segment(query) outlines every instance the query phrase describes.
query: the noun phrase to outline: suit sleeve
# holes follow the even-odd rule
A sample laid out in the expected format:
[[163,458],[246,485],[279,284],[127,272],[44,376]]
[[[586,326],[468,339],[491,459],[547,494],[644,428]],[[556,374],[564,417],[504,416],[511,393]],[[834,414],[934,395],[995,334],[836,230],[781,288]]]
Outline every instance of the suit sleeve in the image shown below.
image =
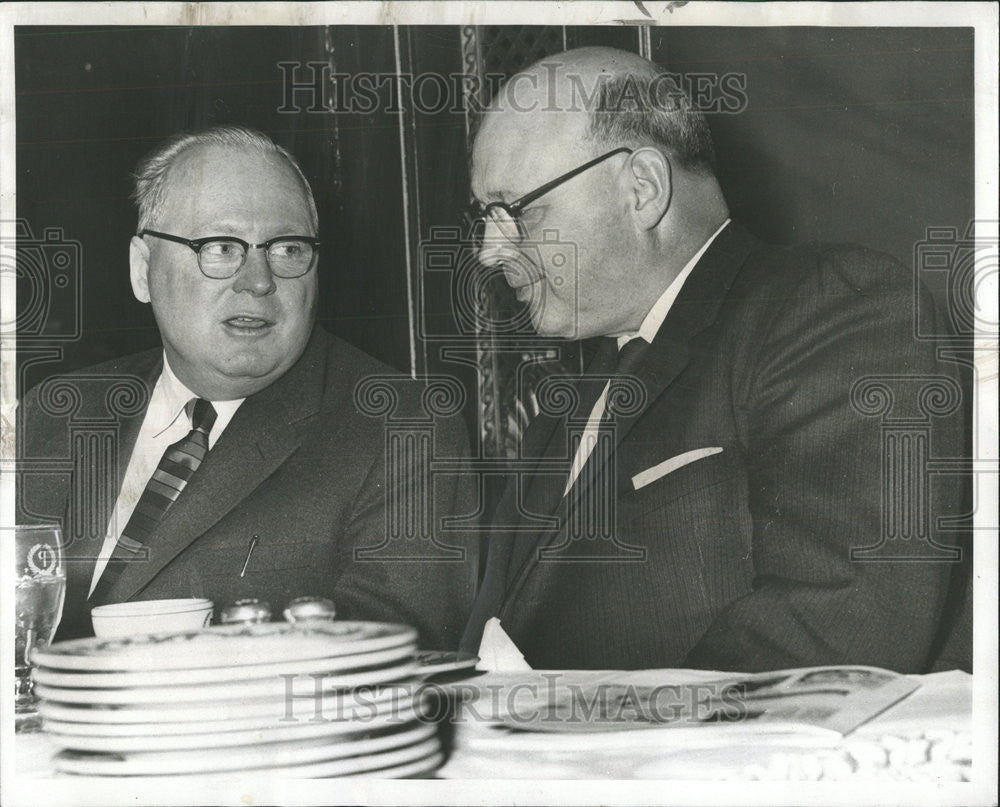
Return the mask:
[[[919,528],[922,519],[931,526],[933,540],[943,545],[953,542],[948,534],[933,534],[934,519],[954,513],[960,497],[955,477],[926,478],[913,469],[930,456],[961,457],[963,423],[960,388],[953,365],[937,360],[935,344],[914,338],[914,296],[908,271],[890,259],[863,250],[847,249],[825,252],[797,288],[790,288],[777,316],[761,326],[760,350],[739,405],[744,413],[749,505],[753,523],[753,591],[725,607],[688,657],[688,666],[749,671],[838,663],[870,664],[906,672],[925,672],[952,565]],[[928,296],[918,308],[926,317],[934,317]],[[852,550],[879,547],[854,557]],[[928,318],[923,329],[940,327]]]
[[[404,623],[418,628],[421,649],[456,650],[471,607],[475,589],[478,556],[473,530],[457,528],[448,522],[476,511],[474,478],[468,473],[426,473],[416,464],[385,461],[386,452],[379,448],[344,532],[342,562],[344,570],[336,585],[334,598],[339,617]],[[460,460],[468,458],[468,441],[459,417],[437,420],[434,429],[433,457]],[[431,485],[433,503],[427,512],[415,494],[424,484]],[[426,519],[433,540],[422,537],[420,523]]]

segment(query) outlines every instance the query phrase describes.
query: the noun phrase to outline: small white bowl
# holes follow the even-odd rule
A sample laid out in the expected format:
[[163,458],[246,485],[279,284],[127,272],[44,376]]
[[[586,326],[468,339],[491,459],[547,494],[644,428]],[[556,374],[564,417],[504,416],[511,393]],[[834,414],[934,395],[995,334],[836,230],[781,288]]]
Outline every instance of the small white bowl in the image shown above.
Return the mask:
[[92,609],[91,615],[95,635],[100,638],[120,638],[139,634],[175,632],[198,630],[209,625],[213,610],[213,601],[201,598],[184,598],[127,602],[98,606]]

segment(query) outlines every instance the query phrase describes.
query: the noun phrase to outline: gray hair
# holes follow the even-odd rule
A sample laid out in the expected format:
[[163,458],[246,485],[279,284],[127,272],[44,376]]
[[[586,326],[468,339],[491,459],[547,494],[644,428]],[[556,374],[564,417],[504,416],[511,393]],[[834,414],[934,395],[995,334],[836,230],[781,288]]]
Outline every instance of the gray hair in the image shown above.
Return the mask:
[[254,151],[264,154],[276,154],[285,159],[300,181],[309,208],[310,218],[314,232],[318,232],[318,215],[311,188],[300,166],[294,156],[284,148],[276,144],[266,135],[250,128],[235,126],[223,126],[192,133],[185,133],[174,136],[142,159],[133,174],[134,188],[131,197],[138,207],[138,229],[152,229],[161,212],[167,191],[170,169],[185,152],[199,146],[219,146]]
[[690,99],[677,80],[678,76],[651,64],[650,73],[634,72],[609,76],[599,84],[595,107],[590,110],[589,136],[600,144],[612,147],[627,145],[633,147],[651,143],[670,152],[682,168],[704,174],[714,174],[716,161],[712,137],[704,114],[693,106]]

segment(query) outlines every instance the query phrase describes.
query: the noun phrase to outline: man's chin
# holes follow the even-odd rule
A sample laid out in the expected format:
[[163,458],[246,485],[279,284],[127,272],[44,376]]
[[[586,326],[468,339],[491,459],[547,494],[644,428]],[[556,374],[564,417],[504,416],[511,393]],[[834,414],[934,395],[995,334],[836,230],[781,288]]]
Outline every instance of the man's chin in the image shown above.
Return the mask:
[[578,338],[575,327],[573,327],[573,323],[561,323],[557,321],[552,321],[545,318],[538,318],[532,314],[532,325],[539,336],[547,338],[569,340],[574,340]]
[[283,356],[280,360],[272,357],[240,357],[220,367],[218,372],[219,386],[231,392],[230,398],[244,398],[262,391],[282,377],[295,362],[301,353],[300,350],[291,361],[289,355]]

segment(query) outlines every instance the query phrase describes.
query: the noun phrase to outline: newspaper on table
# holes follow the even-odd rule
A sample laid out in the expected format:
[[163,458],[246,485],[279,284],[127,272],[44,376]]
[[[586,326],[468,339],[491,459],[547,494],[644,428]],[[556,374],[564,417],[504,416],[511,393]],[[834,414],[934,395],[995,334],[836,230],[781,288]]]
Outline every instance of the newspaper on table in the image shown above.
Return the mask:
[[454,704],[453,722],[458,726],[502,728],[506,732],[565,734],[620,732],[641,729],[669,729],[689,737],[690,731],[733,739],[733,734],[809,734],[843,737],[915,691],[920,684],[910,678],[888,670],[859,666],[828,666],[749,674],[683,670],[601,671],[543,671],[495,672],[447,685]]

